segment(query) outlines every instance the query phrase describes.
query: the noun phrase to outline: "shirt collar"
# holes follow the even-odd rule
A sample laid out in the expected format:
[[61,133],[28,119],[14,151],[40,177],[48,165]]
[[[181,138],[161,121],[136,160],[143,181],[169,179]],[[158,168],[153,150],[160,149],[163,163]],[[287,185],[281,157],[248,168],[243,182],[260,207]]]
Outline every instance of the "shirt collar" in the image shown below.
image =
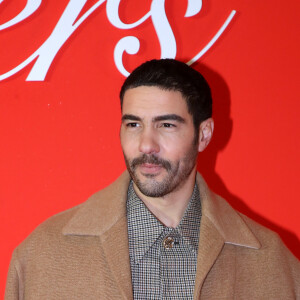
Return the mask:
[[[133,187],[132,181],[131,181],[128,189],[127,208],[128,235],[129,237],[129,247],[134,256],[135,263],[138,263],[144,256],[160,236],[165,234],[171,231],[171,229],[163,225],[149,210],[140,198],[136,194]],[[201,214],[201,207],[199,191],[196,183],[190,200],[183,217],[178,226],[173,230],[177,233],[181,235],[185,243],[190,246],[191,250],[197,253],[198,247],[199,233]]]

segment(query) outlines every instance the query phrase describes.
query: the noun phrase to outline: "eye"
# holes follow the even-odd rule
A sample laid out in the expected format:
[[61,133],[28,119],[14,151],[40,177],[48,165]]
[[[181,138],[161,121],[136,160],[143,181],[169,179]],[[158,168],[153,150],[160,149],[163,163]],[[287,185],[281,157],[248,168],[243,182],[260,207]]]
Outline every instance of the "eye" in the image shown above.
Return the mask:
[[139,124],[135,122],[131,122],[129,123],[128,124],[127,122],[126,127],[133,128],[139,127]]
[[162,127],[167,128],[175,128],[176,126],[176,125],[169,123],[164,123],[163,122]]

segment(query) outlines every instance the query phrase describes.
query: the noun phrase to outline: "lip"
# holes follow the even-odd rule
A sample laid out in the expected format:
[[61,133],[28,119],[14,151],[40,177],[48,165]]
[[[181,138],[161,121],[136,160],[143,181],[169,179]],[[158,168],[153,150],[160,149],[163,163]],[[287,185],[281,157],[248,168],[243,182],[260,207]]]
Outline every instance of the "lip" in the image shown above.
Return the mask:
[[155,174],[159,172],[160,172],[163,167],[161,165],[146,163],[142,164],[141,163],[140,168],[141,172],[145,174]]

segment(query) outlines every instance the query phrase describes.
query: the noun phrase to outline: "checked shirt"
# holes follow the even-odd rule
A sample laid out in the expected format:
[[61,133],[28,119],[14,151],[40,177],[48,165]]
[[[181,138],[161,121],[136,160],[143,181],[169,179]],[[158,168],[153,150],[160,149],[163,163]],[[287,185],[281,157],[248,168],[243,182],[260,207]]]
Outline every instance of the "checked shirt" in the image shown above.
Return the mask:
[[196,183],[188,206],[180,223],[176,228],[170,228],[163,225],[148,209],[135,193],[132,182],[131,182],[128,189],[127,208],[129,247],[132,281],[134,299],[137,300],[141,299],[145,300],[158,299],[193,299],[197,261],[197,255],[201,214],[200,196]]

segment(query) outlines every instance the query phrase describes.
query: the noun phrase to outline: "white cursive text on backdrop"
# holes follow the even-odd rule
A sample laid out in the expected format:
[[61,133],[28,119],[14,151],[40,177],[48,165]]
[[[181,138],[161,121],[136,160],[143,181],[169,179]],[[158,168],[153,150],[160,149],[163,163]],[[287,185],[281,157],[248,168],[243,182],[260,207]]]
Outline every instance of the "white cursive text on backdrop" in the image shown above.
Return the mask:
[[[54,29],[45,42],[31,55],[24,61],[16,67],[5,73],[0,75],[0,81],[12,76],[21,70],[33,61],[36,60],[25,81],[43,81],[57,53],[72,34],[99,6],[106,2],[106,11],[107,17],[110,23],[117,28],[122,29],[131,29],[137,27],[150,17],[151,19],[160,45],[161,53],[161,58],[175,58],[177,50],[176,40],[165,12],[165,0],[153,0],[151,4],[150,11],[140,19],[133,23],[129,24],[124,23],[120,20],[119,11],[120,0],[99,0],[77,20],[78,16],[88,0],[70,0]],[[124,68],[123,61],[123,56],[124,52],[132,55],[138,53],[140,45],[138,38],[131,36],[125,36],[116,45],[114,51],[114,60],[117,68],[124,76],[128,76],[129,72]],[[26,6],[17,16],[0,26],[0,31],[13,26],[23,21],[39,9],[42,0],[27,0]],[[218,31],[205,47],[186,63],[190,65],[199,59],[216,41],[224,31],[237,11],[233,10]],[[185,17],[190,17],[200,13],[202,6],[202,0],[187,0],[188,4]],[[0,0],[0,3],[4,0]]]

